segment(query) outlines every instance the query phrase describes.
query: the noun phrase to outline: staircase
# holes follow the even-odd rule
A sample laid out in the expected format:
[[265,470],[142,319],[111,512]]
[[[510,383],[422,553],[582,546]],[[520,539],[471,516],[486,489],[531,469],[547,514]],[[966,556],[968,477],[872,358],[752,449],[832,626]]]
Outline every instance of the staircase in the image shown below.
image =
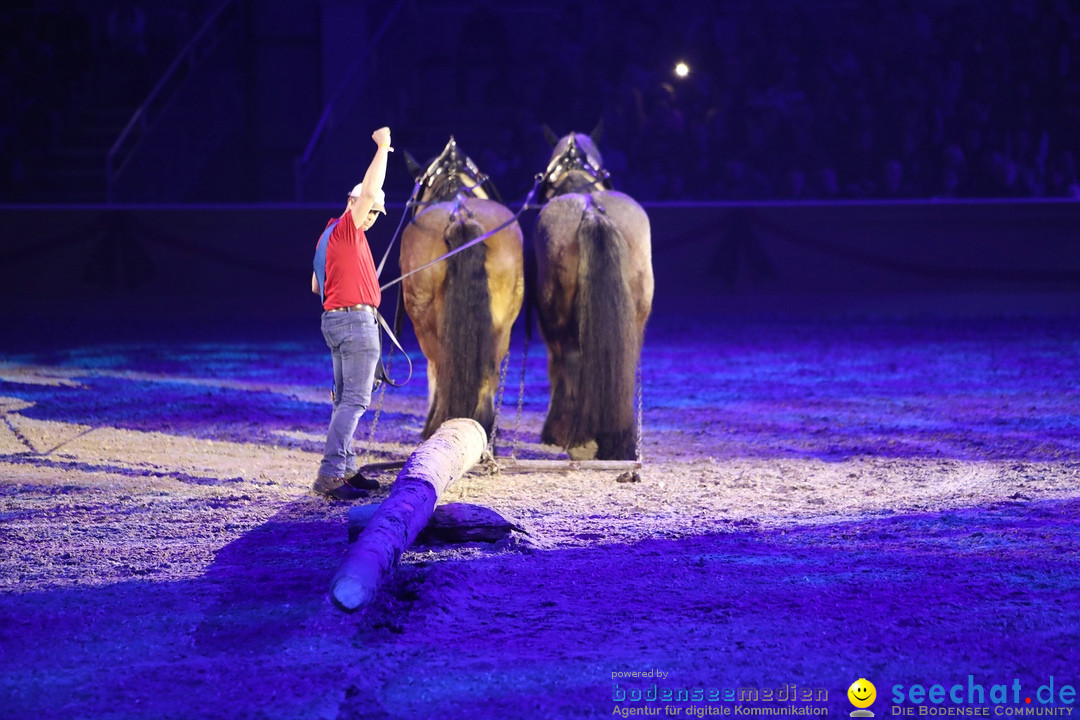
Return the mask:
[[100,96],[87,104],[69,109],[50,147],[39,165],[28,169],[28,186],[21,200],[28,203],[101,203],[105,201],[105,158],[111,146],[133,113],[137,103],[122,104],[107,100]]
[[[5,172],[0,182],[0,202],[35,204],[93,204],[107,202],[106,158],[137,111],[173,62],[177,45],[183,47],[184,37],[172,37],[167,34],[176,28],[176,8],[148,6],[147,54],[119,58],[103,36],[107,13],[104,6],[88,6],[80,20],[84,33],[78,55],[66,60],[61,68],[61,76],[71,81],[72,88],[34,98],[37,107],[28,129],[24,120],[21,134],[13,142],[24,143],[17,154],[22,158],[22,175]],[[14,16],[17,22],[27,27],[48,26],[55,21],[55,13],[25,9]],[[27,43],[36,36],[26,33]],[[189,20],[199,22],[193,15]]]

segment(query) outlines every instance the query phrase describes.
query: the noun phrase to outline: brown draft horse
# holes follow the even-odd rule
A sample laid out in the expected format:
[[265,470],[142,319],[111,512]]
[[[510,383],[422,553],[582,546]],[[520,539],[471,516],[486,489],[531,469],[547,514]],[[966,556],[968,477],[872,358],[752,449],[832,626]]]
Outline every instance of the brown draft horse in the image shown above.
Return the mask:
[[649,219],[640,205],[628,195],[612,190],[596,144],[597,129],[590,135],[571,133],[558,140],[545,126],[545,132],[554,149],[538,191],[545,202],[538,216],[534,235],[537,264],[537,308],[542,333],[547,345],[551,401],[541,440],[565,448],[573,459],[588,458],[595,441],[595,459],[636,459],[638,438],[635,410],[635,384],[645,325],[650,313],[654,290]]
[[[427,363],[429,409],[422,435],[426,439],[447,419],[464,416],[478,420],[490,437],[494,422],[494,402],[499,380],[499,367],[508,351],[512,326],[520,311],[524,294],[523,235],[513,213],[488,195],[498,194],[469,158],[460,152],[452,136],[441,154],[421,174],[414,160],[407,158],[419,186],[417,210],[402,234],[399,266],[403,275],[434,262],[431,266],[402,280],[404,305]],[[436,263],[444,254],[497,229],[489,238]]]

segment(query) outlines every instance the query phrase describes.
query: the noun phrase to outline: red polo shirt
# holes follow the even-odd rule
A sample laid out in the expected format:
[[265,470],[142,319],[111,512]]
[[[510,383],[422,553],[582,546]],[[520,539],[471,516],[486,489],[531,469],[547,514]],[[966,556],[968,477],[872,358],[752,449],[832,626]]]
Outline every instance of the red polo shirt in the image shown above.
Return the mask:
[[[363,229],[355,227],[350,211],[346,210],[331,233],[327,246],[324,297],[323,308],[327,310],[359,304],[368,304],[377,308],[381,301],[381,292],[371,251]],[[331,218],[326,227],[336,221]]]

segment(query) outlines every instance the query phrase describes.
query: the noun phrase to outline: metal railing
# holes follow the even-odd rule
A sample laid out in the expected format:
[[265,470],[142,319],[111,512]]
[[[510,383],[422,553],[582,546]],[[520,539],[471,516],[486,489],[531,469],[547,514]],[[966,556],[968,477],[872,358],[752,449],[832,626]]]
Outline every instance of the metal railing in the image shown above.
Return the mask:
[[297,202],[302,201],[303,187],[310,172],[315,154],[326,131],[331,125],[340,100],[354,81],[361,68],[372,55],[400,10],[406,4],[406,0],[398,0],[395,5],[388,13],[365,48],[364,52],[359,55],[340,84],[334,95],[325,106],[303,153],[294,159],[294,197]]
[[116,181],[132,156],[140,141],[161,113],[175,92],[209,51],[216,46],[220,38],[240,15],[240,0],[227,0],[212,14],[181,51],[142,103],[136,110],[110,149],[105,160],[106,203],[114,203]]

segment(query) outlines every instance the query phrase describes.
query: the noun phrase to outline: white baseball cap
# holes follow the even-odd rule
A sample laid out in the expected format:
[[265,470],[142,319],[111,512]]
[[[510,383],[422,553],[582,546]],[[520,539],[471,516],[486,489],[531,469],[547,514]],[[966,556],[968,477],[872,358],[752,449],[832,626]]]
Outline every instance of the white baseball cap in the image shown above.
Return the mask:
[[[386,214],[384,203],[385,203],[385,195],[384,190],[380,189],[376,191],[372,209],[383,214]],[[357,183],[349,193],[349,197],[359,197],[362,192],[362,183]]]

